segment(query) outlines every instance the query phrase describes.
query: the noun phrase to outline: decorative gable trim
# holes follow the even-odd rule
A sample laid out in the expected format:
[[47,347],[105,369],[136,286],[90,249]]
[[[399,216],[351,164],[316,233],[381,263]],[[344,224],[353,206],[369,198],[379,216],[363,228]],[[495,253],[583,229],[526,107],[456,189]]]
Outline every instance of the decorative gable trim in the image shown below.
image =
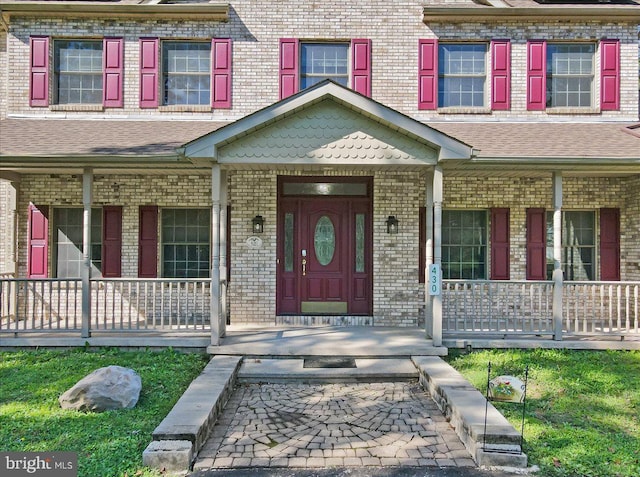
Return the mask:
[[398,131],[412,139],[437,150],[437,160],[452,159],[470,159],[473,152],[471,146],[368,98],[356,93],[350,89],[329,80],[325,81],[243,118],[184,145],[181,152],[187,159],[194,161],[202,160],[217,161],[220,146],[230,143],[272,123],[281,120],[299,110],[311,107],[323,100],[331,100],[372,120]]

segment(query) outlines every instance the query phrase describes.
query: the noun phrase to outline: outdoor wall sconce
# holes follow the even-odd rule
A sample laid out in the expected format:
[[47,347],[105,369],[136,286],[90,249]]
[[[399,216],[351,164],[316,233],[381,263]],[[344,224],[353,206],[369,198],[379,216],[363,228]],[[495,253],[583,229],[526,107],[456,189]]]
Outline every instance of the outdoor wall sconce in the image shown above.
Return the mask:
[[397,234],[398,232],[398,221],[396,217],[394,216],[388,216],[388,218],[386,221],[387,233],[390,234]]
[[256,215],[252,220],[252,227],[253,233],[259,234],[263,233],[264,229],[264,220],[262,216],[260,215]]

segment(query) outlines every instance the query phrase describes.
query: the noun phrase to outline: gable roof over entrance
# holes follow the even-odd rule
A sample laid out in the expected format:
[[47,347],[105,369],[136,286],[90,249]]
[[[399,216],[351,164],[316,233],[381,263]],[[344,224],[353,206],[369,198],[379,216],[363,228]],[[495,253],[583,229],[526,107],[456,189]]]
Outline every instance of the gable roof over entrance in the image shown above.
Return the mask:
[[346,165],[369,166],[392,165],[434,165],[444,159],[470,159],[473,151],[470,146],[422,123],[329,80],[325,80],[317,85],[292,96],[186,144],[182,152],[186,158],[195,162],[216,162],[221,164],[252,165],[274,164],[281,165]]

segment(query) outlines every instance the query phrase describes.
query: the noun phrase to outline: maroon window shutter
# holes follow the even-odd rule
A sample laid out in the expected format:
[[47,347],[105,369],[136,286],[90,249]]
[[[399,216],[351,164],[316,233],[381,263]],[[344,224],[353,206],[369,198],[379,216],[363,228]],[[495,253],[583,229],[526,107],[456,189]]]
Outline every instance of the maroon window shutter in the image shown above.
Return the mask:
[[156,38],[140,38],[140,75],[139,86],[140,90],[139,103],[140,108],[156,108],[159,104],[158,88],[159,52],[159,40]]
[[28,212],[28,246],[27,269],[27,278],[47,278],[48,276],[48,222],[48,207],[44,206],[36,206],[30,202]]
[[103,226],[102,249],[102,276],[106,278],[117,278],[121,276],[122,229],[122,206],[105,206],[103,209]]
[[212,107],[220,109],[231,109],[232,65],[232,44],[231,39],[212,39],[212,77],[211,81],[212,89]]
[[546,107],[546,41],[527,41],[527,110],[544,110]]
[[618,208],[601,208],[600,213],[600,279],[604,281],[618,281],[621,279],[620,272],[620,213]]
[[509,40],[495,40],[491,42],[491,49],[492,65],[491,72],[492,76],[491,81],[491,108],[494,110],[510,110],[511,80],[511,49]]
[[105,38],[103,41],[103,103],[104,107],[123,107],[123,80],[124,68],[123,64],[124,60],[124,43],[122,38]]
[[601,52],[601,82],[600,86],[601,94],[601,110],[620,110],[620,40],[602,40],[600,44]]
[[510,212],[508,208],[492,208],[491,213],[491,280],[510,280],[510,233],[509,228]]
[[433,110],[437,109],[438,103],[438,40],[432,39],[419,39],[419,83],[418,87],[419,91],[418,108],[421,110]]
[[35,107],[49,106],[49,37],[34,36],[30,38],[30,106]]
[[158,206],[140,206],[139,211],[139,236],[138,259],[138,276],[141,278],[157,278],[158,244]]
[[535,208],[529,208],[526,212],[526,224],[527,228],[526,235],[526,253],[527,257],[526,268],[526,279],[531,280],[546,280],[546,214],[545,209]]
[[299,40],[290,38],[280,39],[279,52],[280,55],[279,60],[279,84],[280,100],[299,92]]
[[353,39],[351,43],[352,55],[352,71],[351,86],[353,90],[367,97],[371,97],[371,40],[367,39]]

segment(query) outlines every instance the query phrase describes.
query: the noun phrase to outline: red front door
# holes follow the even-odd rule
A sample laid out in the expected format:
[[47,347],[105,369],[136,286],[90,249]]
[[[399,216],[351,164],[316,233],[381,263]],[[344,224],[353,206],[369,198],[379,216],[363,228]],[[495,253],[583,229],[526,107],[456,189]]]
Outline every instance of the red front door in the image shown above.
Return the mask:
[[277,314],[369,315],[372,311],[371,250],[371,223],[370,200],[366,198],[344,197],[310,197],[288,198],[281,197],[279,203],[277,289]]
[[349,233],[348,212],[341,201],[324,199],[300,201],[301,215],[300,251],[301,269],[298,275],[300,282],[300,312],[305,313],[327,313],[344,314],[348,313],[348,258]]

